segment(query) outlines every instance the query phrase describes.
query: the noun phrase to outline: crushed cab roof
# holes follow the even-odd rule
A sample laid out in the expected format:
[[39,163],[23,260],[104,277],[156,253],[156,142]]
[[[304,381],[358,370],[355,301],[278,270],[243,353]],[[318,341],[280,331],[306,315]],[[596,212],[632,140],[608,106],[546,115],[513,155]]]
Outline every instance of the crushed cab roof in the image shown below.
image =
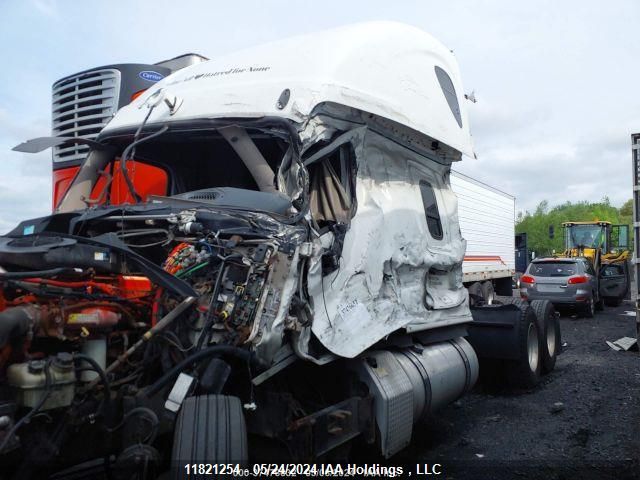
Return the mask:
[[[464,93],[456,60],[452,52],[431,36],[417,28],[395,22],[368,22],[290,38],[242,50],[182,69],[160,81],[129,105],[122,108],[107,126],[105,131],[138,126],[147,113],[146,102],[159,88],[184,100],[179,109],[171,115],[167,108],[156,108],[149,119],[148,124],[203,118],[251,118],[267,116],[279,116],[301,123],[308,119],[315,107],[324,102],[337,103],[395,121],[470,156],[474,156],[465,104]],[[287,88],[291,94],[285,105],[281,96]]]

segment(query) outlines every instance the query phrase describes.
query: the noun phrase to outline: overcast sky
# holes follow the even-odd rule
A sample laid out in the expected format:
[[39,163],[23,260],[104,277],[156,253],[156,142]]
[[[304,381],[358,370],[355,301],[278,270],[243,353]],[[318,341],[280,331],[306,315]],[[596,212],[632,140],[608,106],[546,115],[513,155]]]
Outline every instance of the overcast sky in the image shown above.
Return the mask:
[[607,195],[617,207],[631,196],[630,132],[640,131],[640,41],[637,36],[640,2],[634,1],[482,1],[334,1],[328,0],[306,1],[144,1],[0,0],[0,38],[3,66],[0,82],[0,232],[6,231],[22,219],[48,214],[51,206],[51,154],[27,155],[10,151],[11,147],[27,139],[50,134],[51,83],[62,77],[94,66],[129,62],[152,63],[188,52],[196,52],[211,58],[249,46],[284,37],[367,20],[394,20],[412,24],[429,32],[454,51],[459,62],[466,92],[476,91],[477,104],[468,104],[478,160],[466,158],[453,168],[517,196],[517,210],[531,210],[545,198],[552,205],[567,201],[598,200]]

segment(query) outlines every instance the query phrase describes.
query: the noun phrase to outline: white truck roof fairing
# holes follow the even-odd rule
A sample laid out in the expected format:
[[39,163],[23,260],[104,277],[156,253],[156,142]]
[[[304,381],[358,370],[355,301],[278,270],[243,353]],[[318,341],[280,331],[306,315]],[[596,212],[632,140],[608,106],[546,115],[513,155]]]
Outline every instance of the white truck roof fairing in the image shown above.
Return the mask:
[[[184,103],[171,115],[167,108],[156,108],[148,119],[149,124],[192,119],[277,116],[301,123],[308,119],[317,105],[326,102],[336,103],[380,116],[404,125],[467,155],[474,156],[459,69],[453,53],[430,35],[414,27],[392,22],[370,22],[286,39],[250,48],[182,69],[159,82],[128,106],[123,107],[103,131],[137,127],[148,113],[144,106],[150,96],[161,89],[182,99]],[[278,101],[287,88],[291,98],[284,104]]]

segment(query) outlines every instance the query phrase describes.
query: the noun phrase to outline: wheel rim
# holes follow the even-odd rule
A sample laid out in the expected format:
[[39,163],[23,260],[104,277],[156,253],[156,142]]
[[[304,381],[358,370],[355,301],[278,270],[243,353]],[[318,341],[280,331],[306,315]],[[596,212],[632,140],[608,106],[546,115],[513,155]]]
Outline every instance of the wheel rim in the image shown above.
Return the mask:
[[533,321],[529,326],[527,337],[528,357],[529,365],[532,372],[536,371],[538,367],[539,357],[539,345],[538,332],[536,327]]
[[595,313],[595,304],[593,298],[590,299],[589,307],[591,315],[594,315]]
[[495,297],[495,293],[491,292],[486,300],[487,305],[492,305],[494,302]]
[[554,322],[548,322],[547,331],[547,337],[546,337],[549,356],[552,357],[555,355],[556,343],[556,331]]

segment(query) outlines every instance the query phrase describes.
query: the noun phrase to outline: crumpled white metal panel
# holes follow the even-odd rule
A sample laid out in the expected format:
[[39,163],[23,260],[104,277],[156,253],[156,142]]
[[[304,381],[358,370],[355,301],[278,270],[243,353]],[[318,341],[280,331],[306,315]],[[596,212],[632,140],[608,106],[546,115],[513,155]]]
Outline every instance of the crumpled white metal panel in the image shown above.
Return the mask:
[[[467,293],[462,284],[462,263],[466,244],[460,234],[457,217],[457,201],[448,183],[449,166],[436,163],[372,131],[366,131],[359,153],[356,192],[358,207],[345,238],[339,270],[322,277],[319,256],[311,260],[307,288],[313,299],[314,309],[313,332],[325,347],[336,355],[352,358],[397,329],[421,330],[471,321]],[[421,179],[428,181],[435,190],[444,233],[443,240],[434,240],[428,229],[419,184]],[[440,272],[437,276],[429,273],[432,268]]]

